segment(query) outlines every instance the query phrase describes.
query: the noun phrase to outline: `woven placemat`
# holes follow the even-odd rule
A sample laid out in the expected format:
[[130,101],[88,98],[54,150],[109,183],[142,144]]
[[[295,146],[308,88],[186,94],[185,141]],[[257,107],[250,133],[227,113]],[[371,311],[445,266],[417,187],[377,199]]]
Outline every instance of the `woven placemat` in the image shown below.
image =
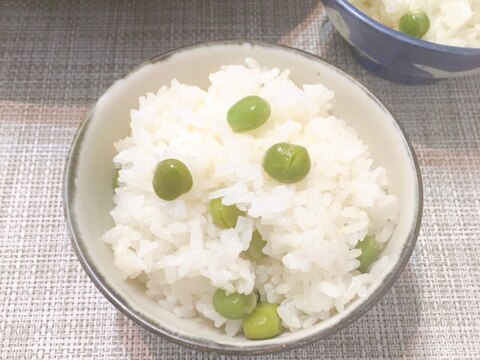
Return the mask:
[[425,87],[410,87],[387,82],[367,73],[353,60],[345,43],[332,29],[318,1],[303,0],[227,1],[57,1],[29,2],[0,0],[0,359],[202,359],[210,356],[181,347],[150,334],[119,313],[98,291],[84,273],[71,248],[64,224],[61,194],[61,181],[64,161],[75,130],[97,97],[117,78],[141,61],[177,47],[202,41],[235,38],[251,38],[292,45],[320,55],[361,80],[391,108],[411,138],[420,160],[425,186],[424,225],[411,261],[397,283],[381,302],[357,322],[328,339],[294,351],[263,357],[270,359],[355,359],[359,358],[480,359],[480,77],[452,80]]

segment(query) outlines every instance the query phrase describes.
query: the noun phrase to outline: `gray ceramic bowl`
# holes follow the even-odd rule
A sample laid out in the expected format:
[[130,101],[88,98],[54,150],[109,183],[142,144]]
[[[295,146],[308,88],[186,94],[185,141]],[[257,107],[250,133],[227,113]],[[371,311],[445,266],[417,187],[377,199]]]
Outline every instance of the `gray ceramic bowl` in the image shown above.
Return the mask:
[[[112,85],[98,101],[77,132],[65,167],[64,184],[64,206],[67,225],[74,249],[84,269],[98,288],[119,310],[145,328],[170,340],[202,350],[249,355],[274,352],[300,346],[330,335],[357,319],[379,300],[393,284],[407,263],[415,244],[420,225],[422,209],[422,187],[419,169],[413,150],[401,129],[389,111],[366,89],[355,80],[318,57],[293,49],[264,43],[243,41],[210,43],[179,49],[146,62]],[[287,332],[276,338],[262,341],[250,341],[241,336],[230,338],[200,320],[179,319],[145,296],[141,285],[133,281],[123,281],[113,263],[112,250],[101,241],[101,236],[113,224],[108,212],[113,208],[112,193],[114,142],[129,133],[129,111],[138,105],[138,97],[149,91],[154,91],[175,77],[183,82],[207,87],[207,75],[226,63],[242,63],[246,56],[255,58],[265,66],[291,70],[291,78],[299,84],[321,82],[334,91],[333,114],[346,120],[369,146],[376,164],[385,167],[390,179],[390,191],[398,196],[400,212],[399,222],[392,239],[383,251],[391,257],[391,264],[380,281],[373,286],[367,298],[355,301],[343,312],[310,328],[293,333]]]

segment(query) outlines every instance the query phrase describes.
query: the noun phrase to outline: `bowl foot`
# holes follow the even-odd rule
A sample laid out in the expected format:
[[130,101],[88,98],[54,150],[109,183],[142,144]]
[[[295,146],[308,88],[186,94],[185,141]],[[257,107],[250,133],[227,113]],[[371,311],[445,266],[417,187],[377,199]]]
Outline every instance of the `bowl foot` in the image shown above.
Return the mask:
[[399,83],[410,85],[425,85],[432,84],[437,82],[442,79],[420,77],[416,77],[393,71],[373,61],[362,54],[352,47],[350,47],[354,57],[363,67],[372,73],[387,80]]

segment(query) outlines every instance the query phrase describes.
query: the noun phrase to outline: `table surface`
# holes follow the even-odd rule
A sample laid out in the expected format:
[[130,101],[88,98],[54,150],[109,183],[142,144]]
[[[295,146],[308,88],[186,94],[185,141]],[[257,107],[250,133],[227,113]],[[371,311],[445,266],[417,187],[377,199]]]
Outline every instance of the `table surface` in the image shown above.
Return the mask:
[[425,206],[422,230],[413,257],[399,280],[382,301],[358,321],[330,338],[293,351],[264,357],[270,359],[379,358],[480,359],[480,76],[446,81],[431,86],[411,87],[387,82],[366,72],[352,58],[346,44],[331,27],[318,0],[172,1],[51,1],[0,1],[0,358],[97,359],[200,359],[208,356],[151,335],[116,310],[100,293],[88,278],[76,258],[66,233],[62,208],[61,183],[64,161],[76,129],[95,100],[116,79],[143,60],[177,47],[204,41],[233,38],[257,39],[294,46],[319,55],[358,78],[392,109],[412,140],[420,162],[425,188]]

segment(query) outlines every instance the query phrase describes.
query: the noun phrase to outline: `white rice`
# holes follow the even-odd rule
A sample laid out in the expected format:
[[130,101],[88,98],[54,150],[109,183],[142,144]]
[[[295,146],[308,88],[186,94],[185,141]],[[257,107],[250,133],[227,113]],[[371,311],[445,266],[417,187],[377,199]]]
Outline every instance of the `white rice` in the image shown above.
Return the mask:
[[422,10],[429,16],[430,22],[430,29],[422,39],[437,43],[454,46],[480,48],[480,0],[378,0],[350,0],[354,5],[371,17],[388,26],[397,30],[400,17],[407,11],[413,11]]
[[[241,329],[241,321],[228,321],[214,311],[211,298],[217,288],[244,293],[258,291],[262,300],[280,304],[278,311],[284,326],[292,331],[308,327],[341,311],[355,298],[366,296],[369,287],[389,261],[384,255],[378,260],[370,273],[362,274],[358,271],[360,250],[355,249],[356,243],[368,233],[376,236],[383,246],[393,232],[397,214],[397,198],[386,191],[388,183],[385,171],[382,167],[373,168],[368,148],[345,122],[328,114],[334,93],[320,84],[297,86],[289,78],[289,71],[262,68],[252,59],[247,59],[248,66],[229,65],[210,75],[211,85],[207,91],[175,81],[141,98],[139,109],[131,111],[131,135],[115,144],[118,153],[113,160],[119,169],[119,187],[114,195],[115,207],[111,213],[115,226],[104,234],[103,240],[112,246],[116,265],[126,279],[137,279],[145,284],[147,295],[179,317],[203,317],[232,337]],[[284,141],[302,145],[307,148],[312,159],[312,169],[304,181],[291,185],[280,184],[263,173],[261,163],[264,153],[272,144]],[[168,158],[176,158],[188,165],[194,180],[192,191],[173,201],[162,201],[152,190],[152,176],[157,163]],[[245,96],[255,94],[263,97],[271,104],[272,115],[265,125],[249,133],[234,133],[226,121],[226,112],[232,104]],[[222,196],[224,204],[234,204],[247,212],[247,217],[239,217],[236,228],[223,230],[213,225],[207,206],[209,200]],[[258,264],[242,259],[239,253],[248,248],[253,229],[258,229],[267,241],[264,251],[268,256]]]

